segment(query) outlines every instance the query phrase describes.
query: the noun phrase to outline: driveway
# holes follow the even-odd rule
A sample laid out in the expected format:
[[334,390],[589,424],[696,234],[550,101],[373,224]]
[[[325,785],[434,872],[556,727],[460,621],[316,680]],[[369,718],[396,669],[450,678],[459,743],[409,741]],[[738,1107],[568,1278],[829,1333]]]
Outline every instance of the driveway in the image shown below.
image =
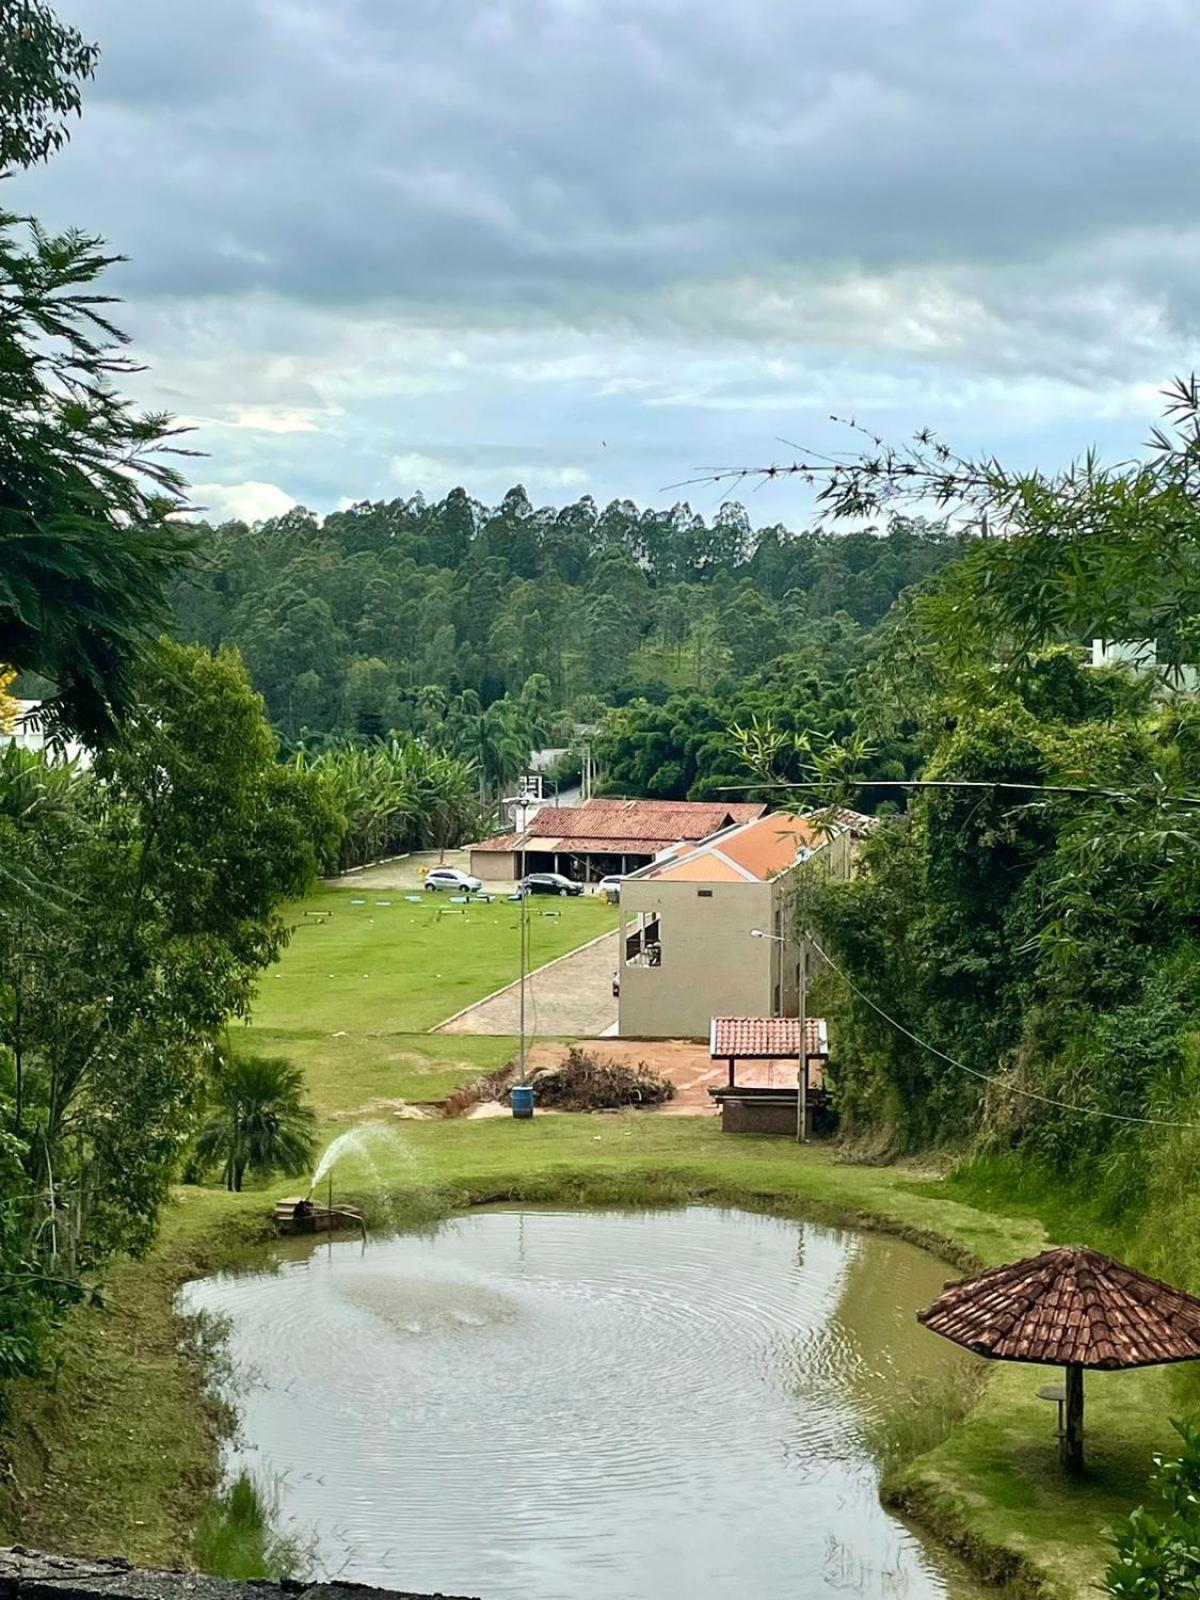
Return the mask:
[[[618,931],[613,931],[534,971],[526,981],[526,1025],[528,1033],[546,1036],[597,1037],[616,1027],[617,1001],[611,992],[613,972],[618,962]],[[519,1030],[519,983],[514,983],[436,1028],[436,1032],[499,1035],[516,1035]]]
[[443,852],[433,851],[413,852],[324,880],[329,886],[341,888],[381,890],[402,889],[417,889],[423,887],[423,872],[438,865],[457,867],[465,871],[469,870],[469,853],[465,850],[449,849]]

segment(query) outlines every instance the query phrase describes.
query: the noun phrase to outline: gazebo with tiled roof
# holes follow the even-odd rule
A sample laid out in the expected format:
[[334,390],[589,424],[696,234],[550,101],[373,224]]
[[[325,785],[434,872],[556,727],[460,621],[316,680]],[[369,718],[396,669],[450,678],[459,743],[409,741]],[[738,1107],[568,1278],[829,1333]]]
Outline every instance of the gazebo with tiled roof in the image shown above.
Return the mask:
[[[716,1016],[710,1022],[710,1059],[728,1062],[728,1084],[710,1087],[708,1092],[720,1108],[725,1132],[789,1134],[806,1138],[816,1117],[829,1107],[823,1069],[830,1054],[825,1019],[809,1017],[803,1024],[798,1017],[746,1016]],[[736,1062],[789,1062],[796,1075],[796,1087],[737,1084]]]
[[1060,1455],[1065,1466],[1078,1472],[1083,1466],[1083,1369],[1113,1370],[1200,1359],[1200,1300],[1085,1246],[1071,1245],[1048,1250],[1033,1258],[998,1267],[952,1285],[917,1318],[925,1327],[978,1354],[991,1359],[1064,1366],[1066,1372],[1064,1421],[1060,1431]]

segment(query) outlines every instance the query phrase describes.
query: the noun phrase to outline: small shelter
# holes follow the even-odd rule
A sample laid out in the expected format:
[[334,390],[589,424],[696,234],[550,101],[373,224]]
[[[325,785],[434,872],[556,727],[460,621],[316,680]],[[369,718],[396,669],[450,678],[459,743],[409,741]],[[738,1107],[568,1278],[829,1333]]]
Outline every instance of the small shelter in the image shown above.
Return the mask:
[[917,1318],[923,1325],[984,1358],[1064,1366],[1067,1376],[1060,1411],[1060,1459],[1069,1470],[1081,1471],[1083,1464],[1084,1369],[1114,1370],[1200,1359],[1200,1300],[1087,1247],[1072,1245],[1048,1250],[1038,1256],[995,1268],[952,1285]]
[[[803,1067],[809,1128],[817,1114],[827,1109],[828,1098],[823,1073],[829,1053],[825,1019],[810,1016],[803,1025],[803,1059],[801,1063],[801,1023],[798,1017],[722,1016],[711,1019],[709,1058],[728,1062],[728,1083],[708,1090],[721,1109],[723,1131],[795,1135],[797,1127],[798,1073]],[[787,1063],[791,1084],[737,1083],[737,1062]]]

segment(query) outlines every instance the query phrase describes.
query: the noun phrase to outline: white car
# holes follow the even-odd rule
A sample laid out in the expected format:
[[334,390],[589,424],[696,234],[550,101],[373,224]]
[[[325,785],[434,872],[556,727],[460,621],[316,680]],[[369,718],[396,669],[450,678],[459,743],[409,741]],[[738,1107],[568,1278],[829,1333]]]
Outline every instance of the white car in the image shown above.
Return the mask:
[[483,888],[482,880],[460,869],[451,867],[438,867],[430,870],[426,876],[424,884],[425,891],[449,891],[461,893],[479,893]]
[[621,885],[623,881],[623,876],[619,874],[604,876],[597,884],[597,893],[606,898],[612,903],[619,903]]

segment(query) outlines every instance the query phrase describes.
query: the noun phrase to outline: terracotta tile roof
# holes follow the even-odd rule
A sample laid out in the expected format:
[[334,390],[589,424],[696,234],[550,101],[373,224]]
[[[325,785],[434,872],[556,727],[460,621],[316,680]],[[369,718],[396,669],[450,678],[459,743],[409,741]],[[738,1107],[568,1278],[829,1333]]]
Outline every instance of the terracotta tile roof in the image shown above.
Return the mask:
[[792,866],[801,850],[808,850],[825,843],[828,836],[817,831],[807,819],[796,815],[779,814],[763,817],[719,846],[720,853],[753,873],[756,878],[765,880]]
[[531,820],[527,832],[530,838],[558,839],[562,846],[593,849],[607,845],[619,848],[621,841],[652,841],[656,850],[685,839],[701,839],[732,823],[753,821],[766,813],[765,803],[681,802],[600,798],[575,807],[542,807]]
[[739,868],[716,852],[703,851],[687,854],[681,859],[647,869],[646,876],[656,881],[664,880],[703,883],[725,882],[744,883],[751,880],[746,871]]
[[[693,846],[676,850],[671,856],[647,869],[645,875],[658,879],[767,881],[794,866],[803,852],[818,850],[829,842],[831,832],[814,826],[810,817],[774,812],[726,830]],[[833,834],[842,831],[839,825],[833,825]]]
[[517,848],[521,835],[513,832],[473,843],[466,847],[472,852],[479,851],[510,851]]
[[1124,1368],[1200,1358],[1200,1301],[1082,1245],[1049,1250],[1033,1258],[1003,1266],[953,1285],[918,1318],[926,1327],[977,1353],[995,1359],[1109,1369]]
[[[764,1059],[797,1058],[799,1053],[799,1019],[782,1017],[723,1016],[712,1018],[710,1041],[710,1058]],[[824,1018],[809,1017],[805,1025],[806,1055],[822,1055],[827,1053],[827,1032]]]

